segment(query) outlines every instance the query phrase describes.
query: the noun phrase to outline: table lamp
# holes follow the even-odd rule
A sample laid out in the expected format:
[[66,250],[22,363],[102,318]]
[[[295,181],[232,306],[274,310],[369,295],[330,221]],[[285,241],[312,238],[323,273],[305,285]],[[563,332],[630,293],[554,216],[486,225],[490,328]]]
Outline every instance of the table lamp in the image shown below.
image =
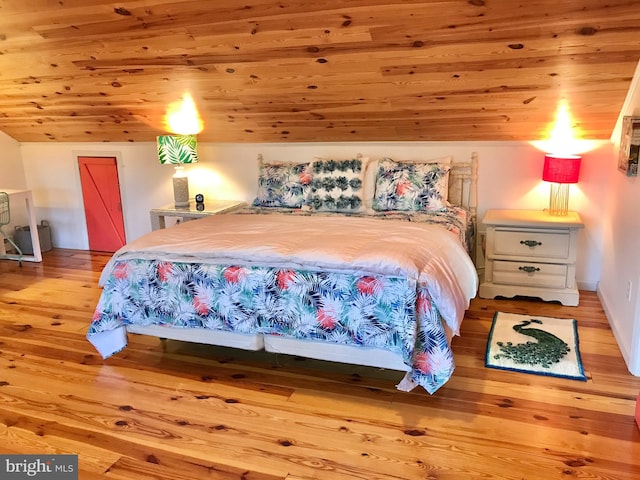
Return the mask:
[[189,201],[188,178],[184,169],[183,165],[198,162],[197,151],[197,142],[196,135],[164,135],[157,137],[158,156],[161,164],[173,164],[175,167],[175,173],[173,177],[173,184],[175,207],[189,207]]
[[579,178],[580,166],[582,157],[577,155],[562,155],[546,154],[545,158],[542,177],[543,181],[551,182],[549,209],[548,211],[550,215],[559,216],[566,216],[568,213],[569,189],[569,184],[577,183]]

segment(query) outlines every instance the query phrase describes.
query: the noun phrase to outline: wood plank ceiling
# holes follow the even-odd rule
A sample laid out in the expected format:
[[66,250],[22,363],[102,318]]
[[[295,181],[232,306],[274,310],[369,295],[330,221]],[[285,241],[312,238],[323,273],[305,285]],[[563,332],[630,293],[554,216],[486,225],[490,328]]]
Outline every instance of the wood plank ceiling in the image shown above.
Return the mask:
[[0,5],[0,130],[19,141],[151,141],[167,131],[163,121],[168,106],[190,92],[205,123],[199,141],[222,142],[531,140],[545,138],[560,101],[566,101],[581,138],[605,139],[610,137],[640,58],[640,9],[636,0],[445,0],[441,1],[311,0],[153,0],[113,2],[101,0],[1,0]]

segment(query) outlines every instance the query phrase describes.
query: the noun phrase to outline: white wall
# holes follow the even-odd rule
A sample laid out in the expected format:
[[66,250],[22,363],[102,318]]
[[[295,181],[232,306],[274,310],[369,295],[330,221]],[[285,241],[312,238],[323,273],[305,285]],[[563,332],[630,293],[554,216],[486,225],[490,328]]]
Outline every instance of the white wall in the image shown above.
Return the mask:
[[[640,179],[636,177],[628,177],[617,170],[617,150],[616,156],[608,166],[611,176],[609,192],[605,214],[603,218],[605,234],[603,244],[602,273],[598,293],[623,356],[631,373],[640,376],[640,255],[638,241],[640,237],[640,215],[638,211],[640,204]],[[639,63],[612,138],[617,145],[620,139],[622,117],[627,115],[640,116],[640,63]]]
[[77,157],[82,156],[105,156],[117,158],[118,170],[125,222],[125,234],[129,241],[151,230],[148,212],[150,208],[169,203],[171,199],[171,177],[173,170],[158,163],[154,144],[148,143],[24,143],[21,148],[28,188],[32,190],[38,221],[47,220],[51,227],[52,245],[56,247],[78,249],[88,249],[88,239]]
[[[0,191],[6,189],[18,190],[25,189],[27,185],[20,149],[20,144],[12,138],[0,131]],[[10,211],[11,223],[3,227],[3,231],[11,236],[15,226],[22,226],[28,224],[28,217],[26,208],[23,204],[10,202]]]
[[[525,142],[467,142],[457,143],[435,142],[385,142],[381,143],[220,144],[198,144],[199,163],[188,167],[191,194],[204,193],[206,197],[239,199],[250,202],[255,194],[257,183],[257,156],[261,153],[266,160],[307,160],[315,156],[352,156],[358,153],[375,158],[387,156],[399,159],[426,159],[452,154],[458,162],[468,159],[475,150],[479,155],[478,211],[480,220],[488,208],[543,209],[548,205],[549,186],[540,180],[544,154]],[[155,143],[24,143],[21,150],[28,187],[32,189],[37,210],[38,221],[45,219],[50,222],[53,246],[65,248],[89,249],[77,162],[78,155],[115,156],[118,160],[127,240],[132,240],[150,231],[149,209],[172,203],[172,167],[158,164]],[[596,150],[584,154],[580,184],[573,186],[570,208],[580,212],[586,225],[579,238],[580,255],[577,267],[577,280],[581,288],[595,290],[601,273],[604,211],[612,149],[608,142],[601,142]]]
[[20,144],[12,138],[0,131],[0,189],[22,189],[26,188],[26,180],[21,157]]
[[[640,217],[638,210],[640,203],[640,180],[636,177],[630,178],[616,172],[612,180],[610,206],[605,222],[605,231],[602,275],[599,290],[600,297],[628,368],[635,375],[640,375],[640,349],[638,329],[640,324],[639,292],[640,280],[640,255],[638,241],[640,237]],[[632,285],[627,298],[628,281]],[[616,170],[616,164],[611,164],[611,169]]]

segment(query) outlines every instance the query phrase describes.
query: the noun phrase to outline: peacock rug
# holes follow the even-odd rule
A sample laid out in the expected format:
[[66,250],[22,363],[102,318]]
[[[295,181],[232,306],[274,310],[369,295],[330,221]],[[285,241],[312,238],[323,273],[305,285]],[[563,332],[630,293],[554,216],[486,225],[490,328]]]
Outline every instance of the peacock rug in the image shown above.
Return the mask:
[[496,312],[489,335],[485,359],[485,366],[493,368],[586,381],[579,350],[579,343],[576,320]]

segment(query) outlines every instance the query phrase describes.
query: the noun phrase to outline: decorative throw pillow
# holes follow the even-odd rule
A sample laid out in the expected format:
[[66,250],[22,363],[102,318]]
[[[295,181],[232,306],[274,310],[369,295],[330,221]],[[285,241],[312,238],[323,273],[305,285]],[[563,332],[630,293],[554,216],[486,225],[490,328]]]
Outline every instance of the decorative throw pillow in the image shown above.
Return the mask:
[[310,192],[312,177],[310,166],[310,162],[298,163],[264,163],[260,156],[259,167],[259,175],[257,196],[253,202],[253,206],[270,207],[301,208]]
[[313,178],[311,184],[311,189],[306,203],[311,210],[338,212],[360,212],[364,210],[364,191],[363,184],[366,164],[369,158],[360,157],[352,159],[339,160],[315,158],[312,162],[312,168]]
[[451,166],[439,163],[397,162],[386,157],[380,163],[376,180],[376,186],[373,206],[374,210],[383,211],[397,210],[402,211],[418,211],[441,210],[449,205],[447,201],[448,189],[448,176]]
[[[375,214],[376,212],[373,208],[374,199],[377,175],[379,170],[379,165],[381,161],[389,157],[385,157],[381,159],[372,160],[367,164],[366,169],[364,183],[364,195],[365,213],[370,214]],[[443,165],[450,165],[453,161],[453,157],[449,155],[448,156],[436,157],[437,158],[418,160],[403,160],[399,163],[422,163],[437,163]]]

